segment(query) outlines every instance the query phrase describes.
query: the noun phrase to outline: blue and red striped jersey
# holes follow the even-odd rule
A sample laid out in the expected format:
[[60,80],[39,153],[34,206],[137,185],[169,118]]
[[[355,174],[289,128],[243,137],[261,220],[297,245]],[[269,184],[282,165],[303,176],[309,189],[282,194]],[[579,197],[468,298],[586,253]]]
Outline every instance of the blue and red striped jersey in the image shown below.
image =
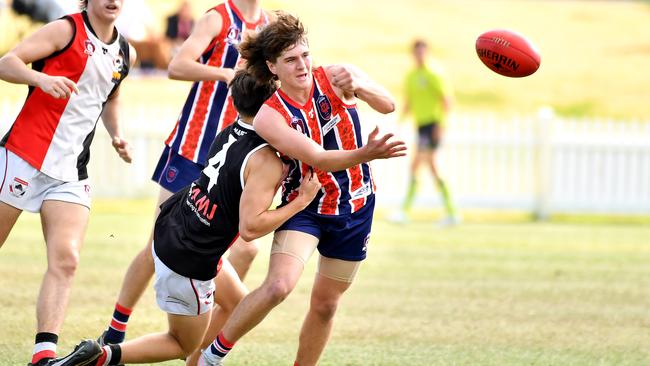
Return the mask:
[[[356,105],[347,105],[335,93],[326,75],[324,68],[320,67],[313,70],[313,85],[310,100],[304,105],[298,104],[279,89],[264,103],[283,115],[287,124],[307,136],[327,150],[353,150],[364,146],[360,120]],[[375,193],[375,186],[370,167],[367,162],[341,171],[333,172],[326,172],[319,169],[313,169],[323,187],[307,209],[318,214],[333,215],[349,214],[357,211],[365,205],[369,196]],[[289,173],[282,185],[282,204],[288,203],[297,196],[301,180],[310,169],[308,165],[300,161],[283,156],[289,163]]]
[[[166,141],[167,145],[175,152],[187,159],[205,166],[209,150],[215,135],[236,120],[237,114],[232,101],[227,83],[220,81],[206,80],[194,82],[175,127]],[[268,14],[263,10],[257,23],[247,23],[232,1],[227,1],[211,9],[221,14],[223,23],[221,31],[211,42],[198,60],[203,64],[218,67],[234,69],[240,61],[240,56],[236,46],[241,42],[243,34],[248,31],[257,31],[268,23]]]

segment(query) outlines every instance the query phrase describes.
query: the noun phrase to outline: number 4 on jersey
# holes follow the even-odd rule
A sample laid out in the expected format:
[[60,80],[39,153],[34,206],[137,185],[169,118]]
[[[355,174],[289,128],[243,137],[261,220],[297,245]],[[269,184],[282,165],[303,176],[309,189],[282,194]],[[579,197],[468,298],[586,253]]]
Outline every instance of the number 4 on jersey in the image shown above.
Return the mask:
[[202,173],[206,175],[209,179],[207,189],[208,193],[217,182],[220,170],[224,165],[227,153],[232,144],[237,140],[235,136],[231,134],[226,144],[224,144],[218,153],[208,160],[208,165],[204,169]]

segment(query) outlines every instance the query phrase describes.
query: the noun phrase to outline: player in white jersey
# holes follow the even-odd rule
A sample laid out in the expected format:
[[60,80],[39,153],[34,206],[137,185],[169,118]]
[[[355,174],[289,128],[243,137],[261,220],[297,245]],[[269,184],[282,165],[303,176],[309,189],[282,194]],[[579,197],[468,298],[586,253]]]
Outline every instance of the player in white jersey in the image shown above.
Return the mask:
[[[0,78],[8,82],[29,85],[27,100],[11,129],[0,142],[0,247],[4,242],[23,210],[40,213],[47,250],[48,267],[43,279],[36,306],[37,318],[36,342],[30,365],[55,365],[56,347],[70,292],[89,215],[90,189],[86,168],[89,157],[89,149],[97,121],[101,117],[120,157],[128,163],[131,159],[129,145],[122,137],[117,112],[118,88],[135,59],[135,53],[114,27],[114,23],[121,10],[122,0],[87,0],[82,2],[86,10],[49,23],[24,40],[0,59]],[[86,351],[81,347],[73,357]]]

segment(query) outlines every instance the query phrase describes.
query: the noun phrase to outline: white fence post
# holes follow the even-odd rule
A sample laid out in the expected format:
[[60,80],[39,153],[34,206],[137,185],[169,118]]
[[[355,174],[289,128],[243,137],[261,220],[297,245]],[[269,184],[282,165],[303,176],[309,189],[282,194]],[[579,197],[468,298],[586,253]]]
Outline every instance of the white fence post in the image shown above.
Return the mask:
[[554,131],[554,110],[550,107],[542,107],[538,112],[536,121],[535,140],[536,144],[535,149],[535,173],[536,177],[534,181],[536,182],[534,215],[537,220],[547,220],[550,215],[550,205],[552,184],[551,179],[551,175],[552,169],[551,165],[552,143],[551,139]]

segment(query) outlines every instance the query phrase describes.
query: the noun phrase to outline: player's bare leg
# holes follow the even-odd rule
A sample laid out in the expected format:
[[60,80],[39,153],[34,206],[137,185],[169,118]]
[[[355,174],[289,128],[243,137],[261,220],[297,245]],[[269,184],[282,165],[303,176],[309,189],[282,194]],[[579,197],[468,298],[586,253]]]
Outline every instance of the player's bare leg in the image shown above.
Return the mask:
[[256,241],[247,242],[240,238],[238,238],[229,250],[228,260],[232,265],[236,271],[240,279],[244,281],[254,259],[258,253],[259,250]]
[[232,345],[262,321],[272,309],[283,301],[295,287],[304,269],[304,263],[311,256],[318,244],[319,239],[309,234],[291,230],[275,231],[267,276],[263,283],[244,298],[235,309],[212,345],[205,350],[201,356],[208,366],[218,364],[225,356],[220,342]]
[[310,307],[303,323],[299,339],[299,346],[296,358],[296,364],[300,366],[305,366],[316,365],[330,337],[334,321],[334,317],[341,297],[346,290],[350,287],[351,283],[340,281],[325,277],[317,272],[311,295]]
[[[248,294],[248,290],[243,284],[239,278],[237,273],[231,264],[226,260],[224,260],[220,271],[215,279],[215,301],[217,305],[213,309],[209,327],[201,344],[200,349],[204,349],[209,346],[216,337],[231,314],[234,309],[244,297]],[[201,353],[197,351],[187,358],[186,365],[191,366],[195,366]]]
[[37,331],[58,334],[63,322],[73,279],[78,265],[80,249],[83,242],[89,215],[89,209],[84,206],[69,202],[45,200],[41,208],[41,217],[43,232],[47,248],[48,267],[43,279],[37,302]]
[[150,334],[124,343],[120,345],[122,357],[120,361],[122,364],[162,362],[162,361],[178,359],[186,357],[196,350],[199,346],[209,323],[211,312],[206,312],[197,316],[192,316],[168,314],[169,331],[165,333]]
[[0,202],[0,248],[2,247],[12,229],[16,222],[22,211],[10,205]]
[[271,254],[269,267],[269,271],[265,280],[261,286],[253,291],[241,301],[231,316],[232,320],[227,323],[223,331],[225,337],[233,343],[247,333],[262,321],[270,311],[287,297],[295,287],[303,271],[304,267],[303,262],[292,256],[282,253]]

